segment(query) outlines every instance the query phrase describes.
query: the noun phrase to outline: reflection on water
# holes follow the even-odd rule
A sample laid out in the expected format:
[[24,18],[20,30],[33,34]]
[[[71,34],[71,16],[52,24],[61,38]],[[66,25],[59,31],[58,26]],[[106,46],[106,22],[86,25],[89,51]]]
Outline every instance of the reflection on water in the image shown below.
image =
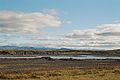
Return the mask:
[[41,58],[42,57],[50,57],[54,59],[71,59],[69,58],[76,59],[120,59],[120,57],[106,57],[100,56],[88,55],[81,55],[77,56],[73,57],[75,56],[37,56]]
[[33,57],[27,56],[0,56],[0,58],[10,58],[14,59],[21,58],[36,58],[49,57],[55,59],[72,59],[70,58],[75,59],[120,59],[120,57],[111,57],[113,56],[109,57],[102,56],[88,55],[80,55],[76,56],[69,55],[65,56],[31,56]]

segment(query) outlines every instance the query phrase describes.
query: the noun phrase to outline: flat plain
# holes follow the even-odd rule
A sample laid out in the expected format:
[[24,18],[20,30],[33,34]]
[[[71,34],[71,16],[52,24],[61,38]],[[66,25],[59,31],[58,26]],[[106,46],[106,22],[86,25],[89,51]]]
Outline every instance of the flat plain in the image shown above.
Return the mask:
[[67,60],[65,59],[61,60],[53,59],[55,60],[43,59],[0,59],[0,80],[119,80],[120,78],[120,61],[118,60]]
[[[80,60],[72,59],[52,59],[49,57],[44,57],[42,58],[22,58],[16,59],[0,58],[0,80],[120,80],[120,60],[118,59],[87,59],[83,60],[79,59]],[[20,56],[18,57],[33,56],[46,56],[44,55],[50,56],[48,55],[58,56],[62,55],[62,56],[66,55],[65,56],[71,55],[73,56],[84,55],[89,55],[106,56],[110,56],[119,57],[120,55],[120,50],[102,51],[39,51],[35,50],[31,51],[21,50],[1,50],[0,52],[0,56],[8,56],[13,57]]]

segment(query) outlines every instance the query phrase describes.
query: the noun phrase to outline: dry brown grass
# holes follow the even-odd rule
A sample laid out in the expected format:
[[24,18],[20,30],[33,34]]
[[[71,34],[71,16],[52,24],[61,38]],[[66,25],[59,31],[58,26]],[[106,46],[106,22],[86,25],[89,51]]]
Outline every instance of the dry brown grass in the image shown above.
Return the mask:
[[19,59],[17,60],[4,59],[2,60],[1,58],[0,63],[0,80],[120,80],[120,62],[118,61],[96,61],[92,60],[84,61],[73,61],[55,60],[50,60],[52,61],[46,60],[37,59],[29,60]]

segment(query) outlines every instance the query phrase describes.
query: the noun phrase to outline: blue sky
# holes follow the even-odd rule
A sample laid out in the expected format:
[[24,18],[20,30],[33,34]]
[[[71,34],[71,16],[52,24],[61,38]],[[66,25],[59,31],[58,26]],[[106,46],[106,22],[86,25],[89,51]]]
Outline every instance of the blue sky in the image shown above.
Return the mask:
[[[91,48],[91,45],[93,45],[93,44],[87,45],[90,43],[86,42],[80,40],[79,42],[78,38],[82,38],[80,37],[81,33],[82,35],[89,32],[92,34],[99,34],[103,32],[107,34],[108,34],[109,31],[110,35],[112,33],[119,34],[119,30],[118,32],[116,29],[120,29],[119,27],[120,17],[120,4],[119,6],[120,0],[0,0],[0,10],[1,16],[0,15],[1,20],[0,26],[1,30],[0,31],[1,31],[0,35],[2,39],[1,40],[1,45],[13,45],[38,46],[46,46],[46,44],[51,43],[50,48],[51,47],[56,47],[52,45],[58,44],[60,40],[56,39],[57,38],[61,38],[66,40],[62,42],[58,45],[57,46],[58,47],[70,47],[74,48],[74,47],[76,44],[81,47],[77,47],[77,48],[81,48],[82,45]],[[16,34],[16,30],[19,30],[19,28],[18,24],[14,24],[14,20],[11,22],[9,22],[10,23],[6,28],[6,22],[8,25],[8,21],[7,19],[6,21],[6,17],[1,18],[2,15],[3,16],[11,14],[12,17],[16,18],[17,17],[13,15],[23,15],[25,19],[28,15],[26,14],[31,14],[34,13],[41,13],[45,16],[47,14],[55,18],[56,19],[52,21],[54,22],[58,21],[58,23],[53,23],[43,28],[43,24],[41,29],[41,24],[34,23],[32,24],[30,24],[31,27],[29,28],[26,26],[25,25],[28,25],[29,24],[25,24],[24,26],[22,30],[29,30],[30,34],[22,32],[23,33],[20,32]],[[30,28],[35,30],[39,28],[40,26],[40,30],[36,31],[39,32],[44,32],[41,34],[34,34],[30,32],[33,32]],[[77,40],[72,38],[70,38],[70,34],[71,36],[75,35],[79,35],[78,36]],[[116,45],[110,44],[111,47],[109,48],[113,48],[115,45],[115,48],[119,48],[119,45]],[[74,45],[65,46],[63,45],[62,44],[67,43],[66,44],[70,43]],[[55,42],[54,41],[53,39],[51,41],[51,37],[57,40],[58,40],[55,44],[51,44]],[[35,40],[36,44],[31,44],[34,43],[34,40],[33,38],[37,39],[36,42]],[[27,18],[31,20],[34,17],[29,16],[30,18],[27,17]],[[111,27],[115,29],[114,31],[110,31]],[[116,38],[116,36],[108,36],[109,38],[114,37]],[[37,27],[35,28],[34,29],[35,25],[33,25],[33,24],[37,24]],[[108,42],[106,43],[113,43],[112,40]],[[41,38],[44,38],[45,38],[43,42],[42,42]],[[97,27],[101,26],[102,28],[102,30]],[[98,37],[101,38],[101,36],[97,36],[95,35],[98,39]],[[84,39],[86,40],[89,39],[88,37]],[[11,40],[7,41],[7,39],[8,38]],[[13,30],[13,24],[15,28]],[[89,29],[93,29],[91,31],[91,33]],[[17,18],[17,20],[21,20],[20,19]],[[11,30],[14,32],[9,32]],[[69,38],[67,37],[65,37],[69,35]],[[9,25],[12,25],[11,28]],[[85,43],[86,44],[81,44],[81,43]],[[35,21],[37,20],[39,19],[35,19]],[[96,31],[98,32],[94,32],[94,30]],[[8,31],[7,33],[4,31]],[[117,25],[114,27],[112,26]],[[36,38],[40,38],[41,39],[38,39]],[[119,38],[115,39],[118,40]],[[11,18],[8,19],[11,20]],[[47,18],[47,19],[51,20],[48,18]],[[41,18],[40,22],[42,20]],[[24,22],[23,21],[23,20],[20,21]],[[1,25],[3,25],[5,26],[1,26]],[[73,42],[76,41],[76,43]],[[99,41],[98,41],[99,43],[101,42]],[[96,44],[98,44],[97,41]],[[109,44],[106,45],[109,46]],[[21,13],[26,13],[24,14]],[[57,13],[55,14],[52,13]],[[109,25],[110,27],[107,26]],[[105,45],[107,44],[102,44]]]
[[99,24],[108,23],[109,23],[119,20],[120,16],[119,13],[120,15],[120,9],[119,11],[120,5],[119,6],[120,1],[118,0],[89,0],[91,1],[85,0],[74,0],[76,1],[70,0],[58,0],[60,1],[56,0],[26,0],[22,1],[18,0],[0,0],[0,10],[6,10],[19,11],[28,12],[32,12],[36,11],[34,12],[42,11],[48,9],[56,9],[60,11],[61,13],[60,12],[61,19],[65,19],[72,20],[74,22],[73,27],[74,25],[78,26],[79,29],[80,25],[82,27],[93,27]]

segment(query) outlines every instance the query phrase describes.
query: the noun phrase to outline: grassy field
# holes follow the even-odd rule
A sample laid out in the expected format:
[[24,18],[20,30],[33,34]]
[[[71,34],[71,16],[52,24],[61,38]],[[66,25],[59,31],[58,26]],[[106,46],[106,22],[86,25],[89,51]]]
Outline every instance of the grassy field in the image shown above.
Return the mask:
[[61,70],[45,71],[36,71],[28,73],[18,73],[4,74],[0,73],[0,78],[3,79],[19,80],[119,80],[120,78],[120,69],[116,69],[118,68],[114,69],[97,69],[81,70],[77,69],[71,70]]
[[0,62],[0,80],[120,80],[120,63],[119,61],[115,61],[97,60],[78,60],[80,61],[74,60],[76,61],[68,60],[53,60],[35,59],[1,59]]

